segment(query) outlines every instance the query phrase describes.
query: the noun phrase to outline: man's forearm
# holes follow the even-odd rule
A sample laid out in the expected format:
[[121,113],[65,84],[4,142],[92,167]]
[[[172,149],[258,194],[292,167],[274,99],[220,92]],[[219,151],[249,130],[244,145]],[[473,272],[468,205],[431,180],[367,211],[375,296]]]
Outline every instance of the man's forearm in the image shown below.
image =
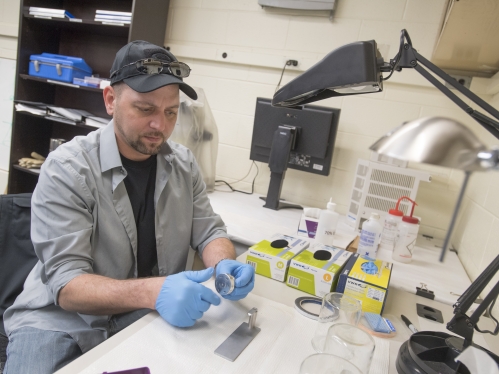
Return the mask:
[[122,280],[117,280],[93,274],[85,274],[74,278],[60,291],[58,300],[61,307],[66,310],[87,314],[101,315],[121,313],[143,308],[155,309],[155,302],[165,278],[163,277]]
[[234,247],[232,243],[229,239],[223,238],[217,238],[212,241],[207,245],[203,251],[202,258],[204,263],[206,267],[214,267],[221,259],[225,258],[236,259],[236,253]]

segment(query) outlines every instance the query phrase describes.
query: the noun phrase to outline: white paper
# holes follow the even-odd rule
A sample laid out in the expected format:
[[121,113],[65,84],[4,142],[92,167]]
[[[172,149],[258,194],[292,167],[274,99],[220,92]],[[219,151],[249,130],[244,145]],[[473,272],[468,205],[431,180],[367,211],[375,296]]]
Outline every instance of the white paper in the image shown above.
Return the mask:
[[19,103],[15,104],[16,111],[22,111],[30,113],[35,115],[44,116],[46,115],[46,111],[45,109],[41,109],[34,107],[29,106],[22,104]]
[[376,337],[372,336],[375,341],[375,350],[371,364],[369,374],[387,374],[389,371],[389,365],[390,353],[389,355],[390,347],[390,342],[386,339]]

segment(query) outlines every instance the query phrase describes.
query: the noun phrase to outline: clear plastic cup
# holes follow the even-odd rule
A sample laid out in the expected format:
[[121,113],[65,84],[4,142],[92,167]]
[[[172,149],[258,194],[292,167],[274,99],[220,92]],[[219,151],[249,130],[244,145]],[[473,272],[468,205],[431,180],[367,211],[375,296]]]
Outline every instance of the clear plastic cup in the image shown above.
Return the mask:
[[335,292],[327,293],[323,298],[316,329],[312,342],[312,345],[316,352],[322,353],[329,328],[336,323],[347,323],[356,326],[359,322],[361,315],[361,305],[360,301],[350,296]]
[[375,343],[373,338],[366,332],[357,327],[350,324],[336,324],[331,326],[328,331],[324,348],[324,353],[333,354],[346,360],[353,364],[364,374],[368,374],[375,348]]
[[357,367],[346,360],[334,355],[328,354],[314,354],[308,357],[301,363],[299,374],[362,374],[360,370]]

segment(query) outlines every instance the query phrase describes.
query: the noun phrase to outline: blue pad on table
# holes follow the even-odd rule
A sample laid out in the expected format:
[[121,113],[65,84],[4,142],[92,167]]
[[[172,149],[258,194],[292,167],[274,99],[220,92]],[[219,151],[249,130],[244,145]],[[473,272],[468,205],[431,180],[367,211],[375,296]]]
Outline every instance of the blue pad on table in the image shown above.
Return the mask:
[[385,319],[378,314],[367,312],[365,312],[364,315],[365,318],[368,323],[370,328],[374,331],[384,333],[390,333],[393,331],[392,330]]

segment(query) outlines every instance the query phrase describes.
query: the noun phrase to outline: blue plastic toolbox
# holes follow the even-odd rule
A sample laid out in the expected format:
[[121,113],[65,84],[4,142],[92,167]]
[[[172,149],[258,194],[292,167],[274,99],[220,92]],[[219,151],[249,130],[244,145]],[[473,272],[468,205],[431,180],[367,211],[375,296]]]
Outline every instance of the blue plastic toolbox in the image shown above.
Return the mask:
[[72,83],[74,78],[82,78],[92,75],[92,70],[82,58],[47,53],[43,53],[39,55],[30,55],[29,71],[29,75],[44,78],[62,81]]

